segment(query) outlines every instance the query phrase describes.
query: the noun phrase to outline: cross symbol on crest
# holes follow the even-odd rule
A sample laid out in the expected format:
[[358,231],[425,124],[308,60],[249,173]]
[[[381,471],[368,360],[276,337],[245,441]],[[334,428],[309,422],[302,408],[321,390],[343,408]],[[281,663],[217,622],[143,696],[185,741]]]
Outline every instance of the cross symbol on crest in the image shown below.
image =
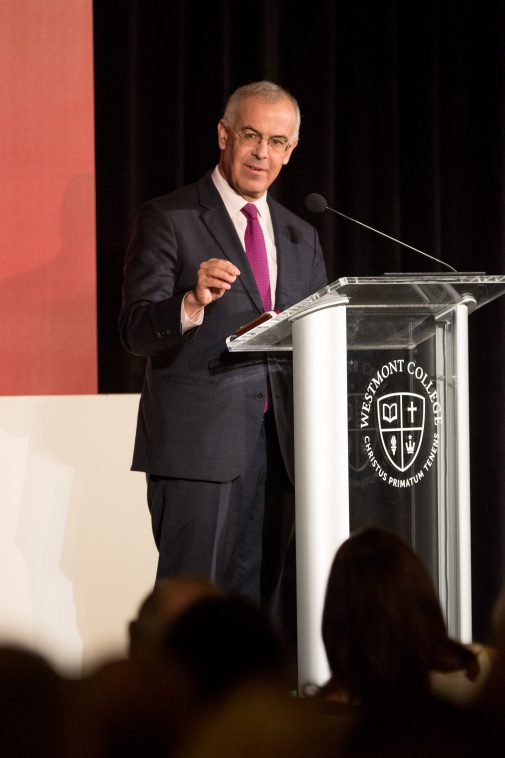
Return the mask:
[[414,421],[414,414],[418,409],[416,405],[415,407],[412,399],[410,406],[406,409],[409,414],[410,414],[410,421],[413,425]]

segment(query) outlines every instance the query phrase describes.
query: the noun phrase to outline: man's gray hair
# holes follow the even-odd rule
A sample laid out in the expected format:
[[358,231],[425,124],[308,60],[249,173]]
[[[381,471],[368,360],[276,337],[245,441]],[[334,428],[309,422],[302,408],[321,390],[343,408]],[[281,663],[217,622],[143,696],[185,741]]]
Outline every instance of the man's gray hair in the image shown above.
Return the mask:
[[285,99],[289,100],[294,108],[296,121],[294,131],[290,138],[296,140],[298,139],[301,120],[301,116],[299,106],[297,101],[291,93],[282,87],[269,81],[259,81],[244,85],[238,88],[232,93],[227,102],[222,120],[228,126],[234,126],[237,117],[237,113],[243,100],[250,97],[256,97],[267,102],[279,102]]

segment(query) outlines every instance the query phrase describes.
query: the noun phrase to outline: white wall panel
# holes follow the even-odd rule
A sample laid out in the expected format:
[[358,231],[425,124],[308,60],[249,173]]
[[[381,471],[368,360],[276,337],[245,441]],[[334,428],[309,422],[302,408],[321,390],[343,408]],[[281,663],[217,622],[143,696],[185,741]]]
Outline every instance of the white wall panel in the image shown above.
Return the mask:
[[133,446],[138,395],[0,397],[0,641],[22,642],[48,656],[58,667],[79,672],[107,656],[125,653],[127,623],[154,582],[157,555],[151,532],[144,474],[129,471]]

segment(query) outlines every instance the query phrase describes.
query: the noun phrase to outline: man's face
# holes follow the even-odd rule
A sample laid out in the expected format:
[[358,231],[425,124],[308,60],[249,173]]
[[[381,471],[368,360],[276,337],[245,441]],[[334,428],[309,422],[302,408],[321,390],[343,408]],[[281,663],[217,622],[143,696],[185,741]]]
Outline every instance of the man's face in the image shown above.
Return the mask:
[[[232,188],[246,200],[253,201],[262,196],[278,176],[283,165],[287,164],[298,141],[292,139],[296,123],[296,115],[292,104],[288,98],[272,103],[255,96],[244,99],[238,112],[235,124],[228,128],[221,119],[218,125],[218,140],[221,153],[219,165],[220,171]],[[285,140],[289,146],[284,152],[277,152],[263,139],[259,145],[244,144],[237,135],[245,130],[251,130],[266,138],[276,137]]]

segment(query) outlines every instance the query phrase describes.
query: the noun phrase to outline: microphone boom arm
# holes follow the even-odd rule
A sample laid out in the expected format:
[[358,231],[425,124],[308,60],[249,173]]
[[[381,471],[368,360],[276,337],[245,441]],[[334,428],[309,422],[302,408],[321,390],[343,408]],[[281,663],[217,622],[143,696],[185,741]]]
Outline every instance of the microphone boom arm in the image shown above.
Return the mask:
[[352,222],[360,225],[394,242],[404,246],[446,267],[454,273],[460,273],[453,266],[448,263],[410,245],[361,222],[335,209],[328,206],[326,199],[321,195],[317,193],[311,193],[305,197],[305,205],[310,212],[319,213],[328,210]]
[[365,224],[334,209],[326,205],[326,209],[329,210],[346,219],[360,225],[385,237],[391,240],[425,256],[436,262],[445,266],[455,273],[459,273],[456,269],[448,263],[418,249],[406,243]]

